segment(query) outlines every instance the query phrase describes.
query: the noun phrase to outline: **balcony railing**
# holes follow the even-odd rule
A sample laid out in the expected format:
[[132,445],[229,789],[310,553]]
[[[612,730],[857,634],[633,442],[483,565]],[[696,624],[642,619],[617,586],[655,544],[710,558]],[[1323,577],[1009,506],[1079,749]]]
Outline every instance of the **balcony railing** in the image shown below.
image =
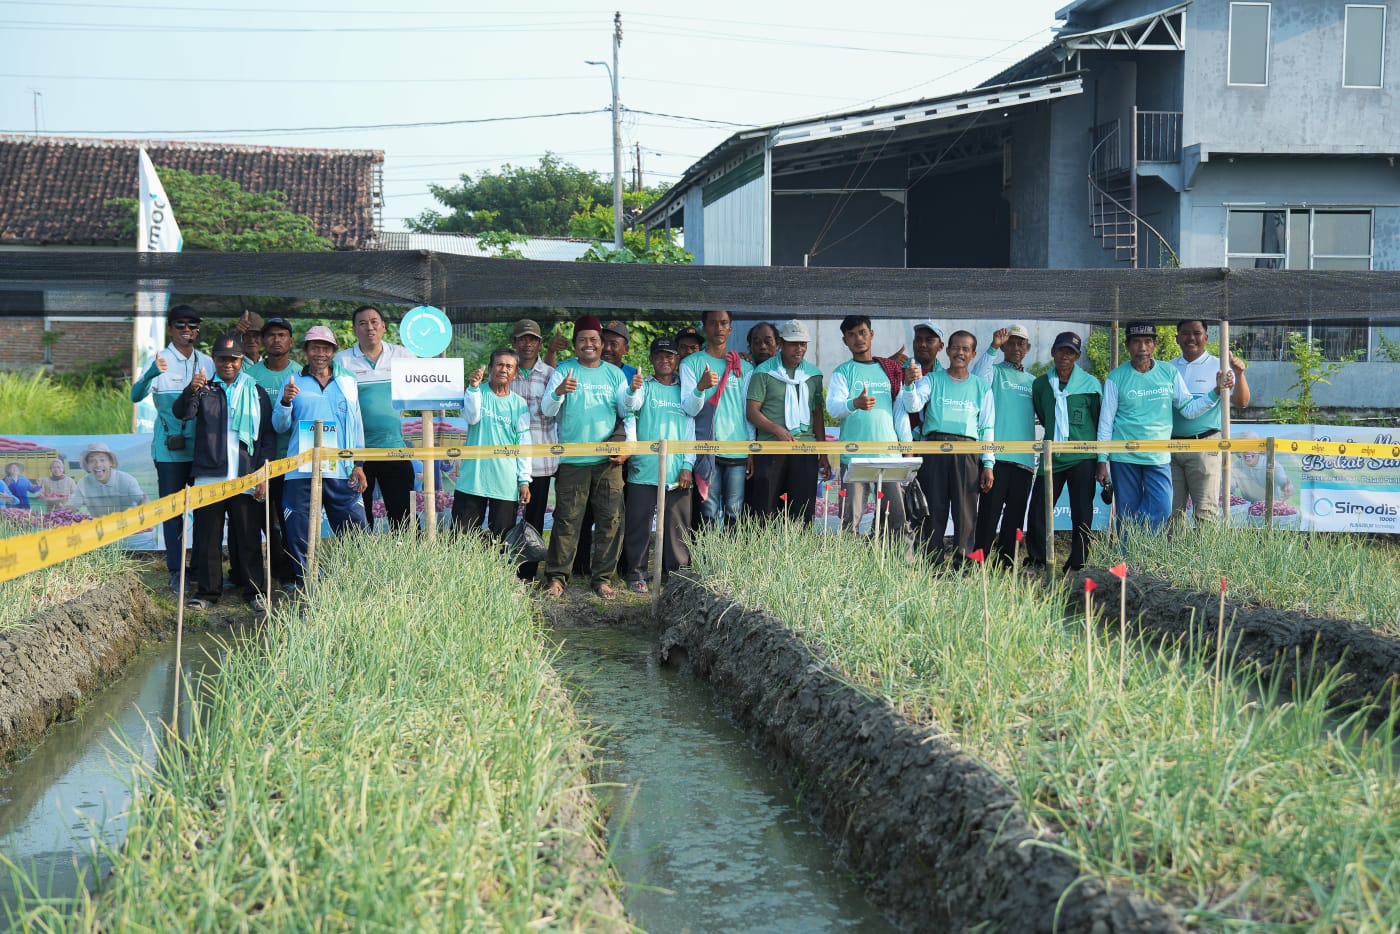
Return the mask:
[[1182,112],[1136,110],[1136,118],[1137,162],[1161,162],[1174,163],[1180,161],[1182,144]]

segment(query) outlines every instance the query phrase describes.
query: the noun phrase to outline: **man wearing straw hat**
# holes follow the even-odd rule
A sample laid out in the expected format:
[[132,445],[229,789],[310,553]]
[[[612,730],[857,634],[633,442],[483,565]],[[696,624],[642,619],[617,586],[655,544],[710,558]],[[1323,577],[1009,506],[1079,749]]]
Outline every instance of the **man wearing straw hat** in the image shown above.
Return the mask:
[[85,446],[79,459],[87,474],[76,483],[75,491],[68,505],[75,510],[86,508],[89,515],[96,518],[137,506],[147,501],[146,495],[132,475],[118,469],[119,461],[114,451],[105,443],[96,441]]
[[[267,392],[242,370],[244,357],[241,333],[227,333],[217,338],[212,349],[216,373],[212,381],[198,374],[176,401],[173,412],[194,425],[193,468],[194,486],[218,484],[257,472],[276,451],[276,435],[272,425],[272,405]],[[193,554],[197,593],[186,603],[192,609],[206,609],[221,597],[223,577],[222,541],[226,518],[230,552],[237,551],[240,559],[232,572],[235,584],[242,584],[245,599],[256,613],[265,612],[264,569],[259,533],[263,499],[267,492],[265,482],[253,489],[197,508],[194,515]]]
[[[318,325],[308,329],[302,344],[308,364],[287,380],[272,415],[275,430],[290,432],[288,456],[294,456],[314,445],[314,421],[321,421],[327,430],[323,444],[330,449],[332,467],[323,462],[322,505],[334,533],[352,526],[365,529],[368,525],[362,499],[367,483],[362,464],[333,458],[336,448],[363,448],[364,432],[360,411],[358,385],[353,375],[333,364],[338,341],[329,327]],[[309,542],[312,467],[309,463],[286,476],[282,506],[288,546],[295,564],[294,588],[304,585],[306,551]]]

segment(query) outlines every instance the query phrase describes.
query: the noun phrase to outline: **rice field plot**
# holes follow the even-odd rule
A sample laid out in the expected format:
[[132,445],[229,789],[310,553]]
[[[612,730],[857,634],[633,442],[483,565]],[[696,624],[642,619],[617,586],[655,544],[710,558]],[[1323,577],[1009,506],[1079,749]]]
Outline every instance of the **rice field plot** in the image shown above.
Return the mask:
[[1400,547],[1354,535],[1240,528],[1210,527],[1174,530],[1170,535],[1128,535],[1123,543],[1106,537],[1096,538],[1090,552],[1090,563],[1106,567],[1124,560],[1135,570],[1163,577],[1183,589],[1216,592],[1221,576],[1228,579],[1231,596],[1262,606],[1357,622],[1388,636],[1400,638]]
[[264,631],[233,642],[219,674],[198,686],[199,723],[187,743],[168,741],[158,766],[139,776],[126,840],[98,894],[74,906],[34,906],[20,923],[31,928],[135,930],[520,930],[537,926],[592,929],[625,926],[601,852],[598,808],[586,790],[585,734],[557,683],[537,614],[500,555],[472,538],[446,537],[433,544],[387,536],[345,535],[323,545],[321,577],[299,601],[279,608]]
[[1032,823],[1079,863],[1086,874],[1167,902],[1188,922],[1212,930],[1386,931],[1400,927],[1400,791],[1396,778],[1394,711],[1377,726],[1360,713],[1340,720],[1327,704],[1328,683],[1317,684],[1302,696],[1282,696],[1276,684],[1243,674],[1217,680],[1201,644],[1151,650],[1084,625],[1082,616],[1066,617],[1067,592],[985,567],[965,574],[910,563],[848,535],[823,535],[783,524],[701,535],[692,555],[709,588],[778,617],[858,688],[888,699],[908,720],[940,729],[1007,779]]

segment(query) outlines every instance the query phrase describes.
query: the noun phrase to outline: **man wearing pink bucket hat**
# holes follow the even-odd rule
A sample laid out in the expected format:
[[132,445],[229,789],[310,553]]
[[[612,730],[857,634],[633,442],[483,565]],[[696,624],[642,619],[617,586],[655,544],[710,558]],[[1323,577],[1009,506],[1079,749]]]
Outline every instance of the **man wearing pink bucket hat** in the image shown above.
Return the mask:
[[[290,432],[287,456],[294,456],[314,445],[314,422],[321,421],[324,427],[323,446],[332,450],[364,447],[364,434],[357,383],[353,375],[333,364],[338,343],[330,328],[320,325],[311,327],[302,339],[307,365],[288,378],[274,406],[273,425],[280,432]],[[323,462],[322,504],[334,534],[350,526],[364,528],[368,525],[361,497],[367,483],[361,464],[332,457]],[[311,468],[310,463],[286,475],[282,505],[288,548],[296,567],[295,587],[302,587],[310,520]]]

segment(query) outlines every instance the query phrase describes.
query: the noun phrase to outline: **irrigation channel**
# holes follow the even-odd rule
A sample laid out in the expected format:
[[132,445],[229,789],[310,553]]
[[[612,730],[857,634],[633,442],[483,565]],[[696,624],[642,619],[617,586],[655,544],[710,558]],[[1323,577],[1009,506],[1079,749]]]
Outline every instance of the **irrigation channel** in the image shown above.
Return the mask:
[[[154,764],[157,752],[157,718],[169,715],[175,674],[175,644],[172,640],[147,648],[128,665],[122,677],[93,696],[81,709],[78,717],[55,726],[31,753],[0,772],[0,852],[19,867],[38,889],[29,896],[64,898],[76,895],[81,885],[91,887],[110,867],[102,845],[115,846],[124,838],[131,787],[130,778],[137,760]],[[184,638],[181,659],[185,685],[214,669],[223,642],[212,634],[195,634]],[[13,875],[0,869],[0,925],[17,896]],[[187,712],[194,707],[181,696],[181,735],[188,730]]]
[[[640,629],[590,626],[555,630],[561,651],[556,663],[580,712],[602,731],[597,792],[609,802],[609,837],[630,917],[647,930],[889,930],[888,926],[848,874],[834,863],[828,841],[802,812],[792,792],[722,711],[722,703],[709,685],[656,661],[653,641]],[[122,841],[134,761],[154,762],[157,740],[146,721],[169,709],[175,667],[173,641],[143,651],[118,680],[88,701],[77,718],[53,728],[37,748],[0,775],[0,851],[22,868],[42,897],[68,898],[104,875],[109,865],[104,853]],[[221,642],[213,635],[197,635],[185,641],[181,663],[187,680],[213,671]],[[0,871],[0,926],[16,899],[15,880]]]

